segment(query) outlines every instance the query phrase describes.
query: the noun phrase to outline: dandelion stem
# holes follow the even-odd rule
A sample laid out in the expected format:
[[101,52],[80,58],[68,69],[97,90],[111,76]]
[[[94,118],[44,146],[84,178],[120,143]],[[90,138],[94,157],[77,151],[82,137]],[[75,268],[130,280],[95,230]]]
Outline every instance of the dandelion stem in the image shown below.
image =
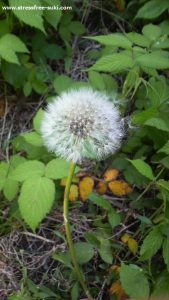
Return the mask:
[[66,184],[64,195],[64,203],[63,212],[65,227],[67,240],[71,256],[72,262],[74,266],[77,277],[85,293],[89,300],[93,300],[92,296],[91,296],[89,291],[85,283],[83,274],[79,266],[77,261],[76,254],[72,238],[70,227],[69,218],[69,213],[68,215],[69,209],[69,195],[71,184],[75,169],[76,165],[75,163],[72,163],[70,167],[70,168]]

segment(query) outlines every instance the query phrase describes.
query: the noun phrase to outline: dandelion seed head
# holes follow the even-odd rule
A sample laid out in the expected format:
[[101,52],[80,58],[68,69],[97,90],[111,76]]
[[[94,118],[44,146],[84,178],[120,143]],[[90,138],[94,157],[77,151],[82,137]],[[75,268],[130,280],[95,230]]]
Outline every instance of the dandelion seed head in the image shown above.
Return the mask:
[[43,119],[41,129],[42,135],[44,142],[48,149],[57,155],[69,161],[80,163],[87,159],[91,159],[102,160],[107,156],[114,153],[119,148],[124,132],[122,118],[121,120],[118,108],[111,102],[106,94],[96,91],[90,88],[82,88],[77,90],[72,89],[67,92],[64,92],[51,103],[48,106]]

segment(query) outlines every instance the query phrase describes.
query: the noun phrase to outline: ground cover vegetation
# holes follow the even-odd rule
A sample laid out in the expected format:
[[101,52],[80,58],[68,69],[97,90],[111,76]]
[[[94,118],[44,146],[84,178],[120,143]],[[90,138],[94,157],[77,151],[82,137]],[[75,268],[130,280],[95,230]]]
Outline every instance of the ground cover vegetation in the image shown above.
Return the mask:
[[8,0],[0,3],[0,78],[1,82],[0,109],[1,124],[0,143],[0,299],[4,300],[81,299],[85,297],[74,272],[66,242],[62,208],[63,198],[69,167],[69,163],[48,152],[41,135],[41,125],[46,105],[63,92],[73,88],[90,87],[101,92],[106,92],[119,107],[124,121],[125,133],[121,148],[116,154],[101,162],[88,161],[77,168],[72,183],[69,197],[70,203],[70,223],[78,262],[83,268],[87,284],[94,299],[122,300],[127,299],[169,299],[169,180],[168,176],[169,162],[169,88],[168,84],[169,54],[169,23],[168,18],[169,0],[150,0],[142,1],[130,0],[80,1],[38,0],[25,0],[24,5],[60,5],[71,6],[73,10],[37,11],[26,12],[3,10],[3,6],[11,5],[16,6],[23,4],[23,0]]

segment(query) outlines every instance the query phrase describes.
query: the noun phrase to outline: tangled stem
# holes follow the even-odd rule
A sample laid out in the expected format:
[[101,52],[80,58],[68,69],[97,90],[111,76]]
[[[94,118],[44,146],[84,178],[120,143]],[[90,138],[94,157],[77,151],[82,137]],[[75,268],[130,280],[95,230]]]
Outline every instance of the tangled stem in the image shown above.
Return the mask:
[[64,195],[64,200],[63,213],[65,226],[67,241],[69,248],[73,265],[78,279],[85,293],[89,300],[93,300],[92,296],[91,296],[89,291],[84,280],[84,277],[82,272],[79,266],[77,261],[76,254],[72,238],[69,221],[69,214],[68,216],[69,208],[69,194],[72,180],[76,166],[75,162],[74,164],[73,162],[70,167],[70,168],[66,184]]

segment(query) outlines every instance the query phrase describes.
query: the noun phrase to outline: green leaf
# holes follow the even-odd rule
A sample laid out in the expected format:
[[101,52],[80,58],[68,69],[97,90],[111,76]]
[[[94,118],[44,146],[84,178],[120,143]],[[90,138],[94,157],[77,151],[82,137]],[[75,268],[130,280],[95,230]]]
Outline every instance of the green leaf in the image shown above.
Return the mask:
[[98,250],[99,254],[103,261],[109,264],[112,264],[113,256],[111,245],[109,240],[104,239],[100,239],[101,244]]
[[77,242],[79,243],[75,243],[74,245],[76,253],[77,260],[79,264],[84,264],[91,260],[94,255],[94,253],[93,246],[91,244],[84,242]]
[[52,180],[49,179],[44,177],[37,177],[33,178],[30,178],[25,181],[22,186],[20,195],[18,200],[19,204],[19,208],[22,216],[25,221],[31,228],[34,231],[42,220],[50,210],[54,201],[55,195],[55,186]]
[[8,18],[1,20],[0,23],[0,37],[10,32],[9,23],[7,19]]
[[71,300],[78,300],[79,294],[79,284],[77,281],[73,286],[71,290]]
[[61,75],[57,77],[54,80],[53,84],[55,91],[59,94],[63,91],[64,91],[68,90],[71,86],[71,85],[73,82],[73,80],[69,77],[65,75]]
[[117,92],[118,88],[118,86],[116,80],[111,77],[113,76],[106,74],[101,74],[102,78],[104,82],[105,88],[106,91],[111,93],[113,90],[113,92]]
[[91,195],[90,193],[89,200],[91,201],[98,206],[108,211],[113,211],[113,209],[110,203],[102,197],[94,193],[92,193]]
[[[64,160],[57,158],[52,160],[46,165],[46,169],[45,173],[46,177],[53,179],[60,179],[66,177],[67,177],[69,171],[70,165],[70,163]],[[76,168],[75,172],[79,171],[78,170],[78,168]]]
[[160,162],[165,168],[169,169],[169,156],[168,156],[164,157],[164,158],[160,160]]
[[169,191],[169,181],[165,181],[164,179],[161,179],[157,181],[157,185],[161,188],[166,190]]
[[[48,59],[53,60],[64,59],[65,55],[65,51],[62,47],[55,44],[46,44],[43,48],[42,50],[45,55]],[[50,77],[52,77],[53,79],[52,73]],[[47,70],[46,71],[47,73]]]
[[32,132],[28,133],[22,134],[22,136],[26,142],[34,146],[38,147],[42,147],[44,144],[42,137],[37,133],[35,132]]
[[166,121],[160,118],[154,118],[156,117],[152,118],[151,118],[147,120],[144,124],[150,126],[157,128],[157,129],[169,132],[169,125],[165,122]]
[[126,94],[126,93],[128,94],[131,89],[137,90],[141,82],[141,80],[139,76],[139,67],[135,66],[137,67],[132,67],[134,68],[130,70],[127,75],[123,86],[123,93]]
[[169,271],[169,239],[168,238],[164,240],[163,245],[163,255],[164,261],[167,266],[168,273]]
[[66,266],[72,269],[71,258],[70,259],[70,254],[69,252],[65,252],[61,253],[57,252],[53,254],[52,257],[53,259],[58,261],[62,263]]
[[161,36],[159,39],[152,44],[152,48],[155,49],[165,49],[169,48],[169,38],[166,37],[168,36]]
[[132,264],[128,265],[123,264],[121,268],[120,269],[120,280],[125,291],[127,295],[134,299],[141,299],[148,300],[149,296],[149,286],[148,281],[142,269],[137,266]]
[[115,212],[110,212],[108,215],[108,220],[110,224],[112,227],[113,228],[119,225],[121,221],[121,215],[119,213]]
[[45,171],[45,166],[42,162],[35,160],[31,160],[33,161],[28,161],[21,164],[12,171],[9,177],[9,178],[17,181],[21,181],[21,182],[29,178],[35,177],[38,176],[43,176]]
[[28,81],[24,83],[23,88],[23,92],[26,97],[27,97],[31,94],[32,90],[32,84]]
[[2,60],[1,70],[4,78],[5,80],[17,89],[23,87],[25,80],[27,80],[27,78],[29,71],[24,66],[16,64],[17,63],[10,63],[10,64],[4,60]]
[[43,81],[37,80],[35,77],[31,83],[33,88],[35,92],[39,94],[43,94],[47,92],[48,87],[47,87],[46,83],[42,82]]
[[[62,15],[61,10],[57,9],[59,10],[45,10],[44,12],[44,16],[47,22],[51,25],[56,29],[58,24],[60,20]],[[59,0],[42,0],[42,4],[45,6],[54,6],[54,5],[59,7],[61,5]]]
[[165,10],[169,8],[169,4],[168,0],[152,0],[148,2],[138,10],[138,12],[136,16],[136,18],[152,19],[156,18],[162,14]]
[[86,240],[95,247],[98,248],[99,248],[100,244],[100,242],[96,236],[96,234],[92,232],[85,232],[85,234],[84,235]]
[[44,114],[44,110],[40,108],[33,119],[33,125],[34,129],[37,133],[41,134],[41,124]]
[[145,47],[149,47],[150,43],[150,40],[144,36],[138,33],[134,32],[129,32],[131,33],[127,33],[126,35],[131,42],[139,46]]
[[158,70],[164,69],[168,69],[169,67],[169,58],[164,56],[158,52],[152,52],[147,54],[141,55],[136,58],[136,62],[141,66],[151,68],[160,69]]
[[157,116],[159,112],[158,113],[157,107],[149,107],[151,108],[146,109],[148,110],[142,111],[133,115],[132,118],[132,122],[136,123],[137,124],[144,124],[145,122],[153,117]]
[[162,152],[168,154],[169,156],[169,140],[162,148],[158,150],[158,152]]
[[154,285],[154,290],[151,296],[150,300],[158,299],[161,300],[165,300],[165,299],[167,300],[169,296],[169,283],[168,285],[169,279],[169,274],[166,272],[162,272],[158,277]]
[[17,57],[16,52],[27,53],[29,52],[27,48],[23,42],[16,36],[12,34],[7,34],[0,38],[0,56],[5,60],[8,62],[13,63],[19,64],[18,58]]
[[9,165],[7,163],[3,162],[1,162],[0,165],[0,192],[3,188],[6,180],[6,178],[8,174],[9,169]]
[[98,74],[100,73],[94,71],[90,71],[89,74],[89,81],[91,84],[93,88],[100,90],[104,90],[105,88],[104,80],[103,79],[101,75],[102,74]]
[[19,165],[25,162],[26,162],[26,158],[18,155],[19,154],[15,155],[12,155],[10,158],[10,165],[14,168],[15,168]]
[[[45,33],[45,29],[44,29],[42,16],[43,12],[42,10],[37,10],[39,9],[34,10],[30,9],[26,10],[19,10],[15,9],[17,10],[12,10],[12,11],[16,16],[18,19],[22,21],[26,24],[41,30],[41,31]],[[24,6],[27,7],[31,7],[35,5],[37,6],[41,6],[41,2],[38,0],[24,0]],[[13,7],[23,6],[23,0],[9,0],[9,4],[12,8]]]
[[11,179],[7,179],[4,184],[3,191],[4,195],[7,199],[8,200],[10,201],[14,199],[17,194],[19,186],[17,181]]
[[169,33],[169,20],[166,20],[162,21],[159,25],[162,30],[163,35],[168,35]]
[[151,180],[154,180],[154,176],[151,168],[147,163],[140,159],[130,160],[128,159],[129,162],[136,168],[139,173]]
[[132,47],[132,42],[130,42],[130,40],[122,34],[120,33],[115,33],[113,34],[105,35],[90,37],[86,37],[92,40],[96,41],[104,45],[123,48],[125,49],[128,49]]
[[147,98],[151,100],[152,105],[160,105],[168,100],[169,100],[169,87],[165,79],[160,80],[158,81],[153,78],[149,81],[150,86],[148,88]]
[[80,35],[84,34],[86,30],[84,26],[81,22],[77,21],[72,21],[69,26],[69,29],[72,33],[76,35]]
[[157,254],[156,253],[160,248],[162,244],[163,238],[162,234],[161,233],[158,228],[155,227],[146,237],[144,240],[140,250],[140,256],[141,254],[140,260],[144,261],[145,260],[150,259],[153,255]]
[[145,25],[142,30],[142,32],[146,38],[147,38],[152,41],[153,41],[160,37],[162,33],[162,31],[160,27],[156,25],[150,24],[146,25]]
[[117,53],[105,56],[104,56],[95,63],[90,69],[91,70],[107,72],[118,73],[125,71],[131,68],[132,68],[133,64],[132,56],[121,52],[122,53]]

